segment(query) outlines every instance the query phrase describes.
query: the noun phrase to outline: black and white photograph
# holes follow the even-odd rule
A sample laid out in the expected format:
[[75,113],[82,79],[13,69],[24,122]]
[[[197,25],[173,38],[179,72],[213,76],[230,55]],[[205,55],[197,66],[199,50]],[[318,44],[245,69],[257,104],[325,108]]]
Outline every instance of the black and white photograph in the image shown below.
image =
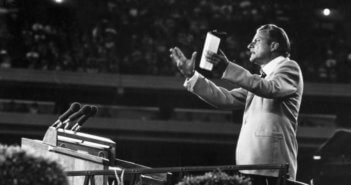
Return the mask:
[[343,0],[0,0],[0,185],[349,185],[351,181],[351,1]]

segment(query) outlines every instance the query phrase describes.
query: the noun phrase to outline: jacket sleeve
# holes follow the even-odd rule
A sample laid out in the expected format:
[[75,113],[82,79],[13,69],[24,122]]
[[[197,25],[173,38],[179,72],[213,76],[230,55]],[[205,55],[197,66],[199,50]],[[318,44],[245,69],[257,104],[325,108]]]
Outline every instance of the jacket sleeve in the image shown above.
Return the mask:
[[298,88],[299,81],[301,80],[301,71],[299,66],[296,62],[292,61],[286,61],[282,64],[278,65],[273,73],[266,78],[262,78],[258,75],[252,74],[248,71],[242,67],[234,63],[230,63],[227,68],[222,77],[224,79],[228,80],[242,88],[247,90],[251,92],[256,95],[266,98],[280,98],[288,96],[296,92]]
[[227,109],[231,110],[236,109],[240,109],[244,108],[247,94],[247,90],[246,90],[242,88],[237,88],[232,90],[228,90],[225,88],[216,85],[216,84],[202,76],[202,75],[197,73],[197,74],[196,78],[190,80],[194,80],[196,81],[192,82],[189,81],[184,84],[184,85],[188,90],[198,96],[198,97],[214,107],[222,109]]

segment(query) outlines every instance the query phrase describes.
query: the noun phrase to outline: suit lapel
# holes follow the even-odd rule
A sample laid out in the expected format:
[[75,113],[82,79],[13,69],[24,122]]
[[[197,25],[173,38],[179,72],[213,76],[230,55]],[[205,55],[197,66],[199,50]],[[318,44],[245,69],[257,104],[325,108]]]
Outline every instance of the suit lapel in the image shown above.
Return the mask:
[[254,96],[254,94],[250,92],[249,91],[247,96],[245,109],[248,108],[251,103],[252,100]]

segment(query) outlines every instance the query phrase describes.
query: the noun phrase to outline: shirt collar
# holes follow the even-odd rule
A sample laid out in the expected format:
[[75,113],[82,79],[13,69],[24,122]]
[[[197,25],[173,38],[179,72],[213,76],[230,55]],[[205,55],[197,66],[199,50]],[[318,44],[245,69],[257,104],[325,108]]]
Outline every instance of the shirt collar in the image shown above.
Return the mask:
[[275,58],[266,64],[264,65],[262,65],[262,70],[266,75],[270,75],[273,71],[274,69],[277,65],[277,64],[285,59],[286,59],[286,58],[282,56],[279,56]]

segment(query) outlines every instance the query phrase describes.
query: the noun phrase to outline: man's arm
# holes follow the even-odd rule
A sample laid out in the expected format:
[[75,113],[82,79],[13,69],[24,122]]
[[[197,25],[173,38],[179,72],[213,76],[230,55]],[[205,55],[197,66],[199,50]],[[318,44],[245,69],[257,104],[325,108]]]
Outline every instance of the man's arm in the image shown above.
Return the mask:
[[249,91],[259,96],[267,98],[279,98],[287,96],[292,94],[296,92],[298,88],[299,81],[303,79],[300,78],[301,72],[300,68],[296,62],[292,61],[284,61],[284,64],[280,64],[270,78],[263,79],[258,75],[252,74],[248,71],[242,67],[236,64],[232,63],[229,64],[223,74],[222,78],[228,80]]
[[230,91],[222,87],[218,86],[197,72],[195,72],[194,76],[186,81],[184,85],[187,89],[189,91],[197,95],[198,97],[214,107],[222,109],[240,109],[244,108],[247,94],[247,90],[240,88],[234,89]]
[[216,107],[224,109],[231,109],[242,108],[244,107],[247,93],[247,91],[243,89],[238,89],[230,91],[224,88],[218,86],[195,71],[196,52],[193,52],[192,57],[189,59],[185,57],[182,51],[179,48],[175,47],[170,49],[170,56],[172,60],[176,65],[179,70],[187,79],[184,85],[187,89],[197,95],[202,99],[208,103]]

